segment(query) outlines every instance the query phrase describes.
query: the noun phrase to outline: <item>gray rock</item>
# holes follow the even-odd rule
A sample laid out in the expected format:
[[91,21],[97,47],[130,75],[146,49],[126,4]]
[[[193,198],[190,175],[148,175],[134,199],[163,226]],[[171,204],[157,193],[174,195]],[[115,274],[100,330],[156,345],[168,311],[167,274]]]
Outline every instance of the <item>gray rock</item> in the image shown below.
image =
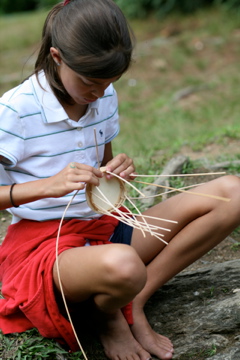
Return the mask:
[[150,185],[146,187],[142,190],[143,194],[147,197],[139,199],[141,200],[139,201],[147,207],[151,207],[154,203],[154,197],[157,193],[161,193],[161,191],[159,187],[163,186],[162,191],[163,192],[165,191],[164,186],[169,187],[168,180],[173,174],[181,173],[182,168],[184,164],[188,162],[188,157],[184,156],[185,155],[180,155],[173,158],[167,163],[162,172],[161,175],[154,180],[153,184],[157,185],[156,186]]
[[191,359],[196,360],[204,359],[209,360],[240,360],[240,288],[240,260],[234,260],[202,268],[196,271],[184,271],[178,275],[155,294],[149,301],[146,306],[146,313],[151,324],[156,331],[168,337],[173,341],[175,350],[174,359],[181,360]]

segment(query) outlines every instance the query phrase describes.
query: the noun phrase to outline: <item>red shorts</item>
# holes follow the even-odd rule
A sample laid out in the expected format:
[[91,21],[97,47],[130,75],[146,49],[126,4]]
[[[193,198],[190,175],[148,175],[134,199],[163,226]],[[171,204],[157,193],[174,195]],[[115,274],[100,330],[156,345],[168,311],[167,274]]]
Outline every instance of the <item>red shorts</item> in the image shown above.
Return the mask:
[[[0,282],[2,282],[2,292],[4,299],[0,299],[0,328],[4,334],[25,331],[31,328],[37,328],[42,336],[50,338],[55,338],[57,341],[67,343],[71,350],[75,351],[79,349],[71,326],[69,322],[61,313],[55,298],[52,271],[56,256],[56,240],[60,220],[53,220],[44,222],[40,222],[28,220],[21,220],[19,223],[10,225],[5,239],[3,243],[0,247]],[[110,243],[108,240],[118,224],[118,220],[105,215],[98,219],[88,221],[74,220],[76,219],[64,221],[61,229],[61,235],[59,241],[59,254],[68,249],[85,245],[87,239],[96,244]],[[132,324],[131,303],[123,311],[128,322]]]

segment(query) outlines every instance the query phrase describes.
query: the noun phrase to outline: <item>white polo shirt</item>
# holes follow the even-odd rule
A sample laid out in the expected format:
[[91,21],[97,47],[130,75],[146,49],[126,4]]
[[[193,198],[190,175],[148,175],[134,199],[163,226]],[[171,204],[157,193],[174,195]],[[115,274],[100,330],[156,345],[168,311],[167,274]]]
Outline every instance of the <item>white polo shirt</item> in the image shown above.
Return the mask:
[[[35,75],[31,77],[22,84],[4,94],[0,100],[0,153],[4,158],[0,166],[0,182],[1,186],[17,183],[22,183],[45,178],[55,175],[71,162],[77,162],[97,167],[97,161],[94,128],[96,128],[99,161],[103,159],[105,144],[111,141],[119,132],[117,95],[112,85],[107,88],[103,97],[93,103],[89,104],[86,114],[77,122],[70,119],[50,88],[42,71],[39,77],[42,87],[38,83]],[[22,218],[41,221],[61,218],[66,206],[76,191],[60,198],[49,198],[25,204],[8,210],[13,214],[13,223]],[[77,194],[67,212],[65,218],[89,219],[98,216],[87,206],[84,189]]]

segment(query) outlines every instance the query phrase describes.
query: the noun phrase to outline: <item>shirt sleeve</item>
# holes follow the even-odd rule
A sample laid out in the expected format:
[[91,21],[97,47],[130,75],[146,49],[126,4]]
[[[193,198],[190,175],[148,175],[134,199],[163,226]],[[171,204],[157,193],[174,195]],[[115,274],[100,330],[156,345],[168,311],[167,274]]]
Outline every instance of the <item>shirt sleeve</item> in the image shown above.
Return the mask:
[[1,162],[4,166],[11,167],[15,166],[19,160],[23,157],[24,149],[24,134],[22,122],[20,117],[18,113],[15,109],[10,103],[3,100],[3,97],[0,101],[0,155],[4,157]]

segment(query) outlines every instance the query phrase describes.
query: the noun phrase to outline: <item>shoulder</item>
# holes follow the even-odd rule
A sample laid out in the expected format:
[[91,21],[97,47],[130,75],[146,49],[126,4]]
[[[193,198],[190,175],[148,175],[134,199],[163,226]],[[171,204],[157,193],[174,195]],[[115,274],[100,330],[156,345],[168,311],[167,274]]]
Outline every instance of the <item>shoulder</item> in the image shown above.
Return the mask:
[[30,78],[29,78],[17,86],[9,90],[1,97],[1,101],[5,101],[10,103],[14,101],[20,97],[21,96],[25,96],[33,93],[32,87],[30,82]]
[[[35,102],[33,89],[31,83],[29,79],[28,79],[23,82],[23,83],[12,89],[8,91],[0,98],[0,102],[1,110],[4,110],[10,112],[12,111],[17,113],[20,115],[23,113],[31,111],[31,104],[34,104]],[[25,106],[27,108],[24,110]]]

